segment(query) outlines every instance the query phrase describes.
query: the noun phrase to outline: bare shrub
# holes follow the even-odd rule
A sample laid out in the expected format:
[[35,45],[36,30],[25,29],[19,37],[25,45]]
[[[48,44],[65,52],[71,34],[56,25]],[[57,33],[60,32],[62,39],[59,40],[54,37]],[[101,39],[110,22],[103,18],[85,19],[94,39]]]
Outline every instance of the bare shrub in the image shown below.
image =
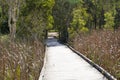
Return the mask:
[[96,63],[102,67],[118,79],[120,80],[120,30],[114,31],[106,31],[108,30],[100,31],[101,30],[97,31],[93,30],[95,31],[93,31],[89,34],[80,34],[76,35],[73,41],[73,45],[75,49],[79,51],[85,55]]
[[23,39],[22,41],[20,41],[13,43],[9,43],[9,41],[6,45],[6,42],[0,42],[0,80],[38,80],[39,74],[41,70],[43,64],[44,52],[44,48],[43,44],[39,41],[29,41],[25,40],[23,43]]

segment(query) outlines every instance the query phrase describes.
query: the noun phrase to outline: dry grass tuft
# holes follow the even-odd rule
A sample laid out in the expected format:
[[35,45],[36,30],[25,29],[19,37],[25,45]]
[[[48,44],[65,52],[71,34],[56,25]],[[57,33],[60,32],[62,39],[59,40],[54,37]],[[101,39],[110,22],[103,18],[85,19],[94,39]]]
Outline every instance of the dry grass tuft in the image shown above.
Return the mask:
[[43,64],[44,52],[44,48],[43,44],[39,41],[28,41],[22,42],[24,41],[20,41],[13,43],[11,43],[7,42],[7,43],[2,41],[2,43],[0,40],[0,80],[38,80],[39,74],[41,70]]
[[93,31],[89,34],[85,35],[87,34],[83,34],[77,35],[73,41],[73,45],[75,49],[76,49],[85,55],[96,63],[102,67],[114,76],[119,80],[120,80],[120,30],[116,30],[118,31]]

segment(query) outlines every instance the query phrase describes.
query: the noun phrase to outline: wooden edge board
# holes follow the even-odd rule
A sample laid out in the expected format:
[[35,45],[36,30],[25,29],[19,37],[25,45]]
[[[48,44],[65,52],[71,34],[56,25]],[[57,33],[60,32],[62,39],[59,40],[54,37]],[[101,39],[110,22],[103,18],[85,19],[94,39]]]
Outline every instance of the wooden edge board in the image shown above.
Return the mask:
[[102,74],[109,80],[118,80],[109,73],[101,67],[93,62],[93,61],[88,58],[82,54],[78,51],[76,50],[68,44],[64,44],[67,46],[74,52],[81,57],[91,65],[95,68]]

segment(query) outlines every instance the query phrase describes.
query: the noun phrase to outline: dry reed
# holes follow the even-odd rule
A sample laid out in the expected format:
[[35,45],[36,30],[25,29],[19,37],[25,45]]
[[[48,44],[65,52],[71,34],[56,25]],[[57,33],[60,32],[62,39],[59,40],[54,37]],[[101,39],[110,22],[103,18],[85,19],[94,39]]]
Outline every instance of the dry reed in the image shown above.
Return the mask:
[[43,64],[44,52],[44,48],[43,44],[39,41],[29,41],[25,40],[23,43],[23,39],[22,41],[19,41],[12,43],[0,41],[0,80],[38,80],[39,74],[41,70]]
[[99,65],[109,72],[111,74],[117,78],[119,80],[120,80],[120,30],[114,31],[100,30],[102,31],[98,30],[100,31],[93,30],[95,31],[90,32],[90,34],[82,34],[76,35],[73,41],[73,47],[77,50],[81,52],[81,53],[85,55]]

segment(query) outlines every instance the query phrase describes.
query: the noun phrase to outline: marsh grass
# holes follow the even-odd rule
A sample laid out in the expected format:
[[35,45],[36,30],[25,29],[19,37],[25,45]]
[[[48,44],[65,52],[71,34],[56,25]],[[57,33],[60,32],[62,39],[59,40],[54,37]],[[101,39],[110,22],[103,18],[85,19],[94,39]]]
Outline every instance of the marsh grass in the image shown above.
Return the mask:
[[106,70],[111,74],[117,78],[119,80],[120,80],[120,30],[114,31],[103,30],[99,31],[101,30],[97,31],[95,30],[93,31],[89,34],[82,34],[76,35],[72,43],[74,48],[79,51],[83,54],[85,55],[100,66],[104,68]]
[[39,75],[42,67],[43,65],[44,51],[44,47],[42,43],[43,42],[37,41],[22,40],[16,41],[18,42],[11,43],[8,41],[4,41],[0,40],[0,80],[38,80]]

